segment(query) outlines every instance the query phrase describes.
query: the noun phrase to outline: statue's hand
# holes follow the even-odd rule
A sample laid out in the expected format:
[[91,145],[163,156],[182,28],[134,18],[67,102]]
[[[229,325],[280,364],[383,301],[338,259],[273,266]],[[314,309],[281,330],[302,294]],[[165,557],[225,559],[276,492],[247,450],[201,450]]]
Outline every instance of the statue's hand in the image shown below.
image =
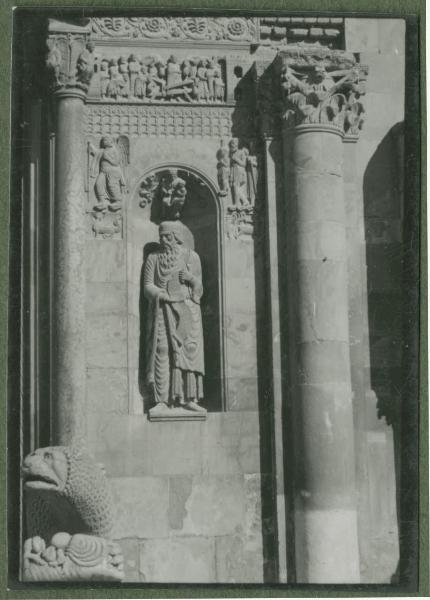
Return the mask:
[[169,294],[164,289],[160,289],[159,293],[158,294],[158,299],[164,301],[169,301]]
[[193,275],[187,270],[181,270],[179,273],[179,279],[180,283],[188,283],[192,281],[193,279]]

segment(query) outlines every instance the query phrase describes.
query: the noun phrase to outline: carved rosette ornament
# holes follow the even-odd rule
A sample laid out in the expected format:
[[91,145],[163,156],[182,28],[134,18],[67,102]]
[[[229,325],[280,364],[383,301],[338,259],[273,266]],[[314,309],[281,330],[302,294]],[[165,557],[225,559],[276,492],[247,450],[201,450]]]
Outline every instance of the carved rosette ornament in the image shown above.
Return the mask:
[[257,18],[233,17],[139,17],[135,18],[113,17],[91,18],[91,26],[93,34],[96,39],[125,39],[174,40],[216,41],[254,43],[258,43],[258,22]]
[[344,52],[327,50],[320,48],[308,49],[287,50],[280,52],[282,63],[280,78],[280,89],[282,104],[282,119],[286,128],[309,124],[323,125],[337,130],[348,138],[357,138],[363,123],[364,107],[361,100],[365,92],[365,83],[367,72],[366,66],[356,62],[354,57]]

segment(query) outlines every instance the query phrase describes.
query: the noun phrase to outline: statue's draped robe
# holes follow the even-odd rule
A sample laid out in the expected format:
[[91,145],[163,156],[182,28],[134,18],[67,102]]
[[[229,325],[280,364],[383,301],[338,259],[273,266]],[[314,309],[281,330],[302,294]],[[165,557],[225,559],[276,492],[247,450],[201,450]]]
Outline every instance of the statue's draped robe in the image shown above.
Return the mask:
[[[161,264],[158,251],[150,254],[146,260],[144,272],[144,293],[149,302],[146,347],[146,382],[153,387],[155,401],[168,403],[175,402],[184,403],[191,400],[200,401],[203,397],[204,355],[200,301],[203,291],[201,280],[201,266],[199,256],[192,250],[182,248],[173,266],[168,267]],[[186,283],[180,284],[179,275],[180,270],[188,270],[195,279],[194,287]],[[159,288],[166,290],[169,295],[169,302],[158,299]]]

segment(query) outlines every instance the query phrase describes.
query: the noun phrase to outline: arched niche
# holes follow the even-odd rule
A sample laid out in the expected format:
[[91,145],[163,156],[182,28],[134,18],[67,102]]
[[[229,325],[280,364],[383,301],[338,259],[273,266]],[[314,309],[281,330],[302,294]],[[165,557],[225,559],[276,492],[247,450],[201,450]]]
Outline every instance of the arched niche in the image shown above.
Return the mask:
[[[135,395],[132,399],[133,412],[139,412],[137,390],[143,402],[145,413],[151,407],[151,399],[145,384],[145,335],[147,302],[143,294],[143,268],[146,256],[158,246],[158,225],[162,220],[178,218],[190,232],[186,243],[198,253],[201,261],[204,292],[201,301],[205,357],[205,377],[204,382],[205,398],[203,404],[209,411],[221,411],[225,408],[224,371],[225,356],[223,334],[224,326],[223,291],[222,223],[221,210],[214,184],[200,172],[192,167],[178,164],[163,164],[143,172],[130,194],[131,199],[127,212],[126,234],[127,238],[127,251],[130,258],[128,271],[132,328],[139,327],[139,341],[131,339],[131,347],[129,351],[129,362],[138,372],[131,374],[138,387],[130,392]],[[176,177],[185,182],[186,196],[179,212],[163,212],[163,198]],[[133,356],[138,348],[138,357]]]

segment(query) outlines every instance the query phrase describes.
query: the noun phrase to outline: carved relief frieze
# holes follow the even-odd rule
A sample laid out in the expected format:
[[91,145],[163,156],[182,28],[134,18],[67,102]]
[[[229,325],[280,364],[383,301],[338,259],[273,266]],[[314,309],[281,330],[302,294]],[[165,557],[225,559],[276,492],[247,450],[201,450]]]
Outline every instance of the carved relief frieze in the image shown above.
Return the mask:
[[325,52],[320,50],[298,54],[291,52],[281,52],[283,63],[280,76],[280,80],[282,107],[282,118],[287,127],[292,127],[303,124],[323,124],[333,127],[350,136],[357,136],[363,122],[364,107],[360,99],[365,93],[365,83],[367,72],[367,67],[355,62],[355,58],[345,53],[339,52]]
[[98,56],[93,89],[94,93],[93,98],[97,97],[104,101],[115,102],[165,102],[224,103],[226,98],[225,67],[225,60],[217,57],[207,58],[192,56],[180,60],[172,54],[166,61],[153,55],[142,58],[134,54],[117,58]]
[[91,26],[94,38],[104,40],[116,39],[145,40],[173,40],[243,42],[254,43],[258,41],[258,20],[253,18],[238,17],[132,17],[128,18],[122,17],[97,17],[91,19]]
[[92,232],[96,238],[109,238],[122,237],[122,216],[124,197],[126,190],[125,170],[129,162],[129,139],[125,136],[121,136],[115,141],[110,135],[102,136],[98,149],[92,142],[88,142],[87,188],[90,206],[88,212],[90,216]]
[[227,107],[209,107],[196,106],[192,107],[180,106],[148,106],[140,105],[88,104],[86,108],[87,126],[87,134],[92,135],[115,135],[161,137],[227,137],[231,134],[232,120],[232,109]]

